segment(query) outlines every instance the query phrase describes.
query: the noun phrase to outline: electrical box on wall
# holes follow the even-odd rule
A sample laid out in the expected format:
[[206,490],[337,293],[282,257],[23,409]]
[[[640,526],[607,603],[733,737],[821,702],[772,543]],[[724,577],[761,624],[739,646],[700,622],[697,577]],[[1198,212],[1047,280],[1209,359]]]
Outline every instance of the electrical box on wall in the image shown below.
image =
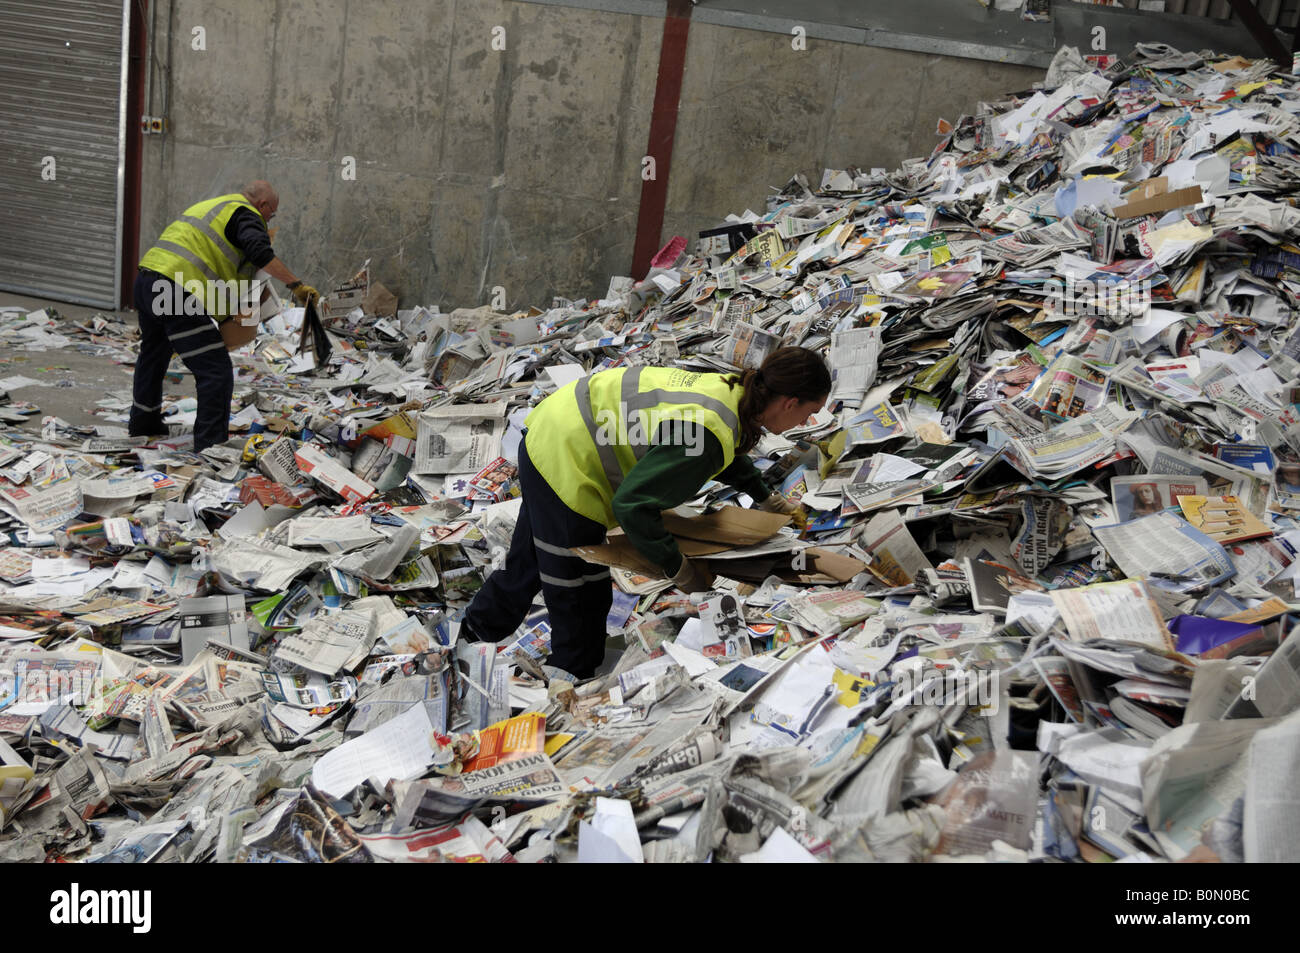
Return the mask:
[[154,134],[161,134],[166,130],[167,122],[164,117],[141,115],[141,133],[145,135]]

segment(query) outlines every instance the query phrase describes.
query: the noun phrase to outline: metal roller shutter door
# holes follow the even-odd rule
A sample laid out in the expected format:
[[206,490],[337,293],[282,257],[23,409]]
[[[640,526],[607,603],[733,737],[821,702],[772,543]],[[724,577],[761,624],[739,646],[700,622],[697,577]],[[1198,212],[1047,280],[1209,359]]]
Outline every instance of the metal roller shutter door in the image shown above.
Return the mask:
[[[125,171],[125,101],[129,0],[1,0],[0,5],[0,288],[98,307],[116,308],[119,297],[123,187]],[[41,178],[50,156],[55,160],[53,181]]]

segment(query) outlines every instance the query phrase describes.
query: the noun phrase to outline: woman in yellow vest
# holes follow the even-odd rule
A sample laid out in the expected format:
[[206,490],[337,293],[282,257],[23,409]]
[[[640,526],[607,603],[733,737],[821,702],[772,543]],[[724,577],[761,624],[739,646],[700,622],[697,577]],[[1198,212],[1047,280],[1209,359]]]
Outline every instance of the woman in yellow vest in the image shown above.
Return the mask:
[[504,567],[493,572],[466,611],[460,637],[470,640],[500,641],[512,635],[524,619],[538,590],[542,590],[551,621],[551,664],[580,678],[591,677],[603,659],[612,594],[609,568],[590,564],[571,553],[569,547],[604,542],[607,529],[621,525],[630,543],[685,592],[705,591],[712,585],[712,575],[683,556],[660,515],[695,496],[714,477],[745,492],[771,511],[792,512],[797,508],[769,490],[748,456],[764,429],[781,434],[823,407],[831,387],[830,373],[818,353],[791,346],[772,353],[759,369],[730,376],[672,368],[632,367],[597,372],[564,387],[542,401],[529,415],[518,453],[523,503]]

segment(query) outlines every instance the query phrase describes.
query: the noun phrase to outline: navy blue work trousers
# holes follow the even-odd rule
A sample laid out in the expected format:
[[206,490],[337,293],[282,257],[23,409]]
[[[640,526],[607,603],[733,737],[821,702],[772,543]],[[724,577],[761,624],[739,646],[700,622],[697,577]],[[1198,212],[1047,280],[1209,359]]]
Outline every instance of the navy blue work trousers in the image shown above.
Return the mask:
[[173,352],[177,353],[194,377],[198,405],[194,433],[194,451],[199,452],[227,440],[233,389],[233,366],[222,337],[213,320],[197,306],[197,301],[170,279],[146,269],[140,269],[134,287],[134,298],[141,334],[141,341],[133,378],[133,402],[129,422],[129,434],[133,436],[160,435],[168,432],[161,413],[163,382]]
[[525,446],[534,436],[526,435],[519,448],[519,477],[522,493],[522,504],[504,567],[491,573],[467,610],[464,621],[472,637],[495,642],[510,637],[522,622],[540,588],[550,617],[552,650],[549,663],[581,678],[592,677],[605,656],[606,620],[613,601],[609,568],[589,563],[567,551],[570,546],[604,543],[606,527],[569,509],[532,465]]

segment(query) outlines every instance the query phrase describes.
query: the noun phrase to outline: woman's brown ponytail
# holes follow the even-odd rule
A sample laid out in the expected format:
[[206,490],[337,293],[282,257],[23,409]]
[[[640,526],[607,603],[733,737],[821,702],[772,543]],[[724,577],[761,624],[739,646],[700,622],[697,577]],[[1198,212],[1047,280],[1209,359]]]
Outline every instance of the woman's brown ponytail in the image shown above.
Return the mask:
[[759,369],[746,369],[740,374],[732,374],[724,380],[731,386],[739,385],[745,390],[738,406],[742,439],[736,449],[738,453],[748,453],[759,441],[763,430],[757,419],[773,400],[783,397],[795,397],[801,401],[820,401],[829,394],[831,387],[831,376],[823,360],[816,352],[800,347],[783,347],[770,354]]

